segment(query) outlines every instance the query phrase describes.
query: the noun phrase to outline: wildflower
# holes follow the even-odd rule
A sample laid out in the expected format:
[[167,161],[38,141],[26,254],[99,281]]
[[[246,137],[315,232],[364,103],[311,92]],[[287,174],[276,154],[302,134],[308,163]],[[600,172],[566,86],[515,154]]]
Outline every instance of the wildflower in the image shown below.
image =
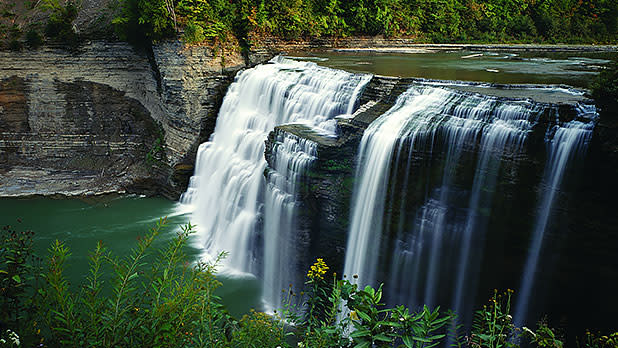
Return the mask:
[[307,277],[312,280],[320,279],[324,279],[324,276],[329,268],[323,260],[322,258],[318,258],[314,264],[310,267],[310,269],[307,274]]
[[524,333],[526,333],[530,335],[532,337],[536,337],[536,335],[533,331],[526,327],[521,328],[523,329]]

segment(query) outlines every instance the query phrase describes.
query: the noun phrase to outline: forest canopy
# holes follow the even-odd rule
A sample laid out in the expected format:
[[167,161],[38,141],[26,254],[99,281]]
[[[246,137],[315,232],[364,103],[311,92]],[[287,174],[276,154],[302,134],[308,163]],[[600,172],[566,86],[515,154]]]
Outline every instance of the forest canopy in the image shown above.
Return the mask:
[[354,35],[383,35],[387,37],[411,37],[426,42],[528,42],[567,43],[606,43],[615,42],[618,35],[618,2],[614,0],[119,0],[120,12],[114,22],[121,33],[126,36],[140,34],[155,40],[174,35],[180,30],[187,41],[222,40],[234,36],[242,42],[250,37],[273,36],[287,39],[332,37],[336,38]]

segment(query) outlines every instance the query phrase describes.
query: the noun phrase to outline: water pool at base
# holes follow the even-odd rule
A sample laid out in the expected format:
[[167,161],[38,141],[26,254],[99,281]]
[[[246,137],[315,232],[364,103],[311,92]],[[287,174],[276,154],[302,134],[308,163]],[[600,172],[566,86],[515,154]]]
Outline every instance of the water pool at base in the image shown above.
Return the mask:
[[[40,255],[47,255],[47,249],[56,240],[64,241],[71,251],[71,256],[67,264],[67,274],[72,285],[83,284],[88,273],[88,255],[95,248],[97,241],[102,241],[109,250],[119,257],[123,257],[129,254],[131,249],[137,245],[137,238],[147,233],[161,217],[168,217],[168,223],[156,240],[152,250],[166,245],[174,236],[181,226],[189,222],[190,216],[179,210],[178,203],[162,198],[150,198],[134,196],[122,196],[120,197],[102,197],[82,199],[61,199],[41,198],[19,199],[0,199],[0,223],[2,227],[9,225],[17,231],[30,230],[34,232],[35,250]],[[219,274],[218,279],[224,284],[218,291],[225,305],[233,315],[240,316],[252,308],[261,309],[261,294],[260,283],[254,278],[239,278]],[[190,244],[187,248],[187,253],[192,260],[197,260],[200,251]]]

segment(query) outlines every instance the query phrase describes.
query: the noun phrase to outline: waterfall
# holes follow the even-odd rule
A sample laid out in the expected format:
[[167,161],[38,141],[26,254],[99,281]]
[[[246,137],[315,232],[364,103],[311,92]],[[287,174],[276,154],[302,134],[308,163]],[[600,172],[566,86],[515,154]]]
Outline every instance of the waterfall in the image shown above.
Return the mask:
[[[475,273],[481,261],[479,257],[493,193],[501,163],[505,157],[515,157],[522,151],[527,137],[540,116],[541,107],[530,101],[504,101],[497,98],[460,93],[437,87],[413,86],[400,96],[393,107],[373,122],[364,133],[360,146],[344,272],[348,276],[358,274],[359,285],[376,285],[376,271],[380,258],[390,259],[390,269],[381,269],[382,280],[388,280],[390,302],[414,305],[444,303],[444,295],[440,302],[435,297],[441,292],[448,292],[452,307],[465,312],[462,296],[473,296],[475,289]],[[425,183],[426,197],[411,215],[406,213],[408,185],[418,185],[420,172],[415,172],[413,163],[420,157],[432,162],[417,166],[429,171],[437,167],[431,163],[442,162],[440,180],[432,184]],[[454,187],[463,153],[477,152],[476,166],[467,200],[462,201],[460,193],[454,194]],[[399,209],[398,221],[391,221],[394,207]],[[385,245],[388,235],[396,235],[397,239],[390,244]],[[380,256],[380,250],[388,250],[385,256]]]
[[296,265],[299,261],[297,247],[303,246],[295,232],[295,209],[297,204],[296,197],[298,190],[298,184],[307,168],[315,159],[317,155],[317,144],[309,140],[286,133],[277,132],[272,151],[273,160],[272,169],[267,176],[268,184],[266,194],[264,232],[265,236],[264,255],[264,269],[269,271],[264,273],[264,302],[273,309],[282,307],[282,291],[292,284],[296,290],[302,287],[302,269]]
[[[262,253],[264,245],[268,248],[276,242],[269,240],[262,240],[259,234],[263,220],[269,228],[284,220],[262,215],[283,212],[292,217],[290,199],[283,199],[268,202],[270,208],[264,210],[266,183],[264,172],[266,165],[264,157],[264,145],[268,134],[275,126],[290,123],[304,124],[323,134],[334,136],[336,132],[335,116],[348,112],[356,106],[358,94],[371,77],[317,66],[315,63],[302,62],[276,57],[268,63],[240,72],[228,89],[219,112],[215,129],[209,141],[200,145],[197,154],[195,171],[188,188],[181,198],[181,203],[190,206],[192,210],[192,220],[197,226],[197,243],[204,251],[204,257],[213,257],[223,250],[230,253],[224,261],[226,271],[234,270],[245,273],[262,274],[268,279],[279,270],[278,261],[269,259],[262,261]],[[284,144],[277,156],[287,156],[295,150]],[[275,237],[280,232],[264,231],[264,239]],[[286,160],[276,157],[275,162],[285,165]],[[286,187],[285,192],[292,194],[294,188]],[[278,226],[279,231],[283,228],[293,229],[293,226]],[[259,269],[262,265],[274,269]],[[267,280],[269,284],[278,285],[273,281]],[[278,180],[272,177],[271,185]],[[283,206],[274,209],[275,203]],[[288,182],[296,182],[288,176]],[[294,231],[285,231],[292,236]]]
[[357,276],[357,283],[362,286],[374,283],[375,274],[382,231],[382,222],[386,193],[388,184],[391,159],[397,140],[406,134],[415,135],[418,131],[425,130],[424,125],[432,125],[430,121],[437,116],[432,114],[419,115],[418,119],[409,117],[432,107],[437,108],[444,99],[445,90],[437,89],[421,91],[414,89],[410,89],[398,97],[395,105],[384,114],[371,123],[364,133],[359,146],[359,163],[356,170],[351,216],[351,224],[348,237],[344,267],[344,274],[350,277]]
[[594,122],[582,122],[581,119],[593,119],[597,117],[596,108],[592,105],[581,105],[577,106],[578,118],[565,124],[559,124],[549,130],[545,140],[548,154],[539,197],[539,202],[527,259],[524,268],[514,313],[515,323],[520,326],[525,322],[530,298],[533,288],[534,281],[544,239],[557,193],[563,180],[566,170],[570,162],[584,152],[592,136]]
[[486,126],[482,134],[479,153],[472,188],[468,205],[468,213],[466,217],[460,244],[460,251],[454,291],[453,308],[457,313],[471,313],[473,300],[464,303],[464,299],[474,298],[478,276],[477,272],[480,267],[483,241],[485,235],[487,222],[495,189],[498,174],[503,156],[513,156],[523,152],[526,139],[536,121],[540,110],[531,103],[525,101],[520,103],[502,104],[497,108],[491,123]]

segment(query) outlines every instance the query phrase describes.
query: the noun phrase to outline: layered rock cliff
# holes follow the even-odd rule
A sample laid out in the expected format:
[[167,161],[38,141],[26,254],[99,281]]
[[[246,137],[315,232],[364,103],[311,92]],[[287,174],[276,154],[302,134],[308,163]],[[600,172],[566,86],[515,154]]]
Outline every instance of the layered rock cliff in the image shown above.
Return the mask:
[[47,47],[39,50],[19,52],[0,52],[0,192],[0,196],[47,195],[85,195],[115,192],[159,193],[175,199],[186,187],[186,182],[191,174],[197,146],[211,135],[220,103],[236,72],[245,67],[245,61],[238,52],[216,54],[207,47],[184,47],[180,42],[165,42],[154,46],[151,51],[137,49],[125,43],[93,42],[84,45],[77,51],[66,51],[61,48]]

